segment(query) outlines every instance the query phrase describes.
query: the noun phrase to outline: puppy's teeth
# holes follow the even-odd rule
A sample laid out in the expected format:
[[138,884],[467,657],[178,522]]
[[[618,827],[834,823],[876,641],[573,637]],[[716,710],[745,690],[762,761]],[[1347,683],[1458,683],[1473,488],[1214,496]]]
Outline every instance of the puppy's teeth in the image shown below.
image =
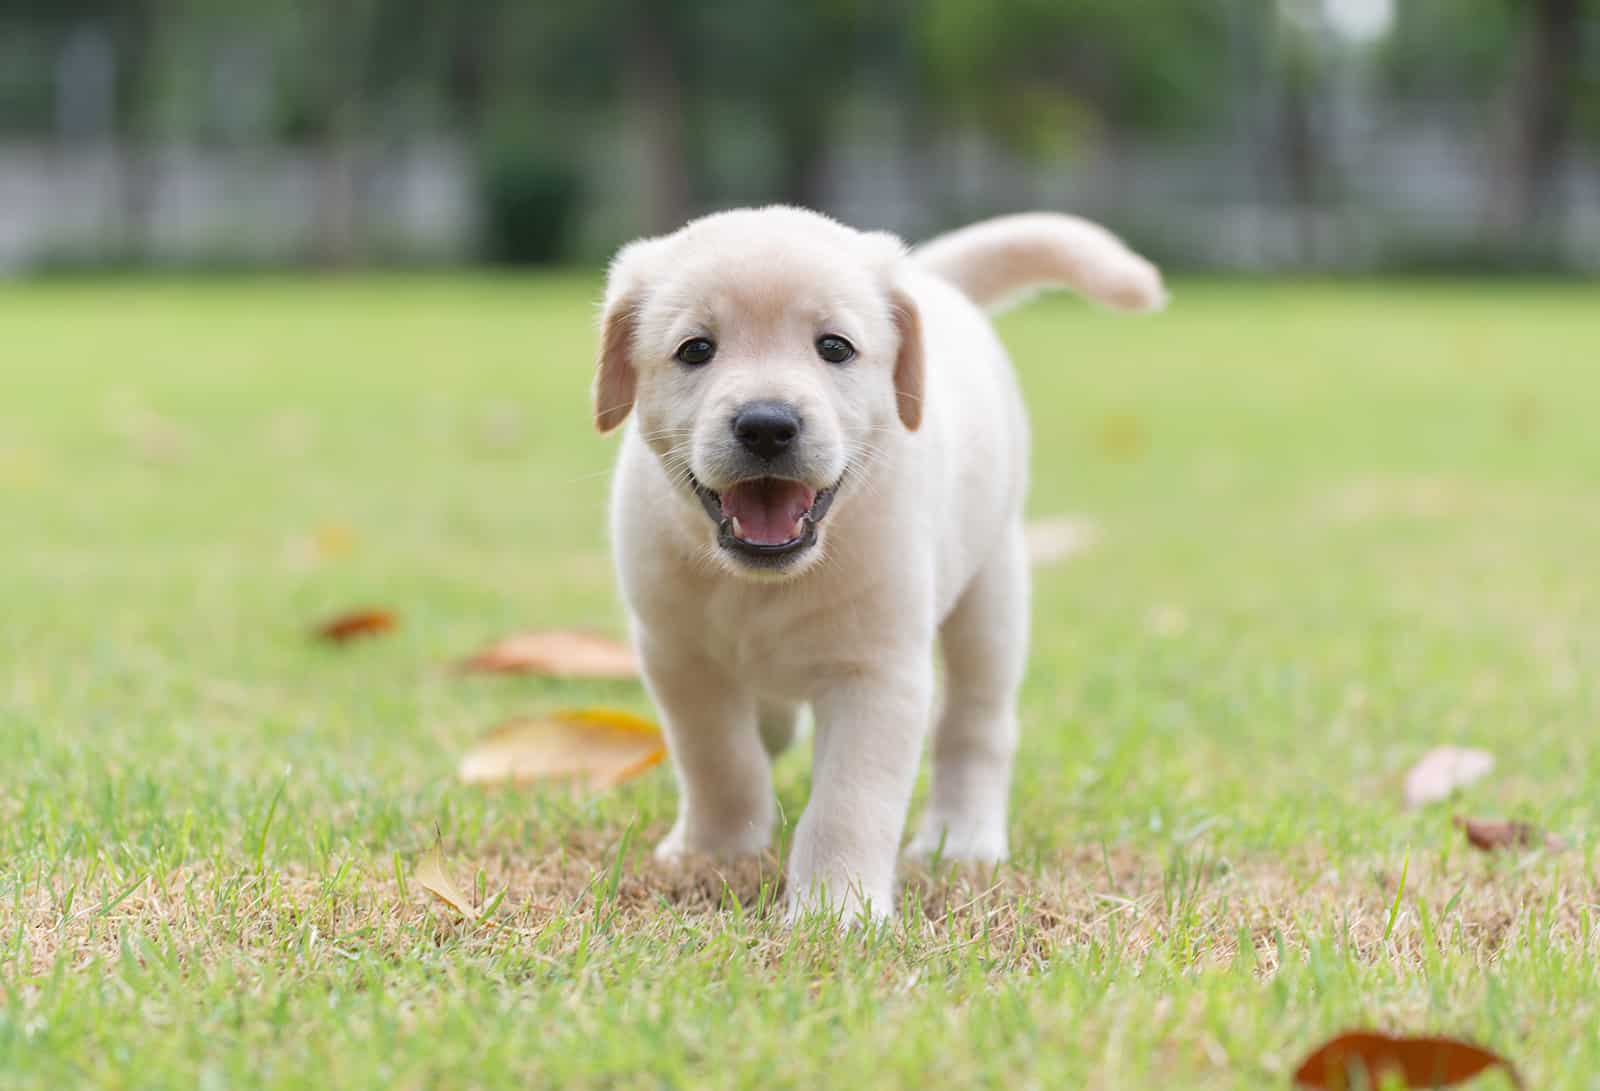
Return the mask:
[[741,524],[737,516],[731,517],[731,528],[734,536],[741,539],[744,537]]

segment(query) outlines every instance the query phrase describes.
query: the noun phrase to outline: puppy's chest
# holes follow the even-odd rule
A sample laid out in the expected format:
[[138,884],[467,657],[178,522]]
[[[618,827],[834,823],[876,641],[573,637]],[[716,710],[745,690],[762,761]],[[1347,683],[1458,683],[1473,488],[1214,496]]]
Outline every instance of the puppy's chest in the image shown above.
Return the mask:
[[761,696],[795,700],[809,699],[817,685],[842,672],[853,669],[871,651],[862,635],[849,624],[849,604],[812,602],[800,597],[769,593],[771,589],[739,587],[713,590],[701,601],[697,626],[673,628],[699,643],[700,649],[730,676]]

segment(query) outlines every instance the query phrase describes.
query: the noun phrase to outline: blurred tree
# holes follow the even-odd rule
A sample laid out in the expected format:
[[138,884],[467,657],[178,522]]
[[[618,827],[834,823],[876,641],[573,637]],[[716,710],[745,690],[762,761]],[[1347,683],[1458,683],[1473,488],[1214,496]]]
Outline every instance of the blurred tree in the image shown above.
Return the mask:
[[[1488,218],[1490,230],[1503,242],[1514,244],[1530,236],[1547,236],[1558,229],[1565,213],[1555,182],[1565,161],[1571,134],[1582,42],[1581,0],[1525,0],[1515,5],[1521,12],[1520,41],[1506,92],[1506,103],[1497,143],[1500,150]],[[1536,237],[1531,240],[1536,248],[1546,240]]]
[[1559,229],[1563,211],[1556,183],[1574,138],[1592,115],[1600,131],[1600,75],[1591,56],[1600,33],[1592,0],[1408,0],[1398,6],[1396,28],[1384,50],[1391,93],[1435,106],[1465,105],[1472,109],[1491,159],[1484,223],[1492,246],[1506,251],[1541,249]]
[[[1212,122],[1223,116],[1228,105],[1216,91],[1227,84],[1230,32],[1229,9],[1221,4],[1168,4],[1155,0],[997,0],[989,4],[968,0],[929,0],[915,29],[937,103],[961,121],[976,122],[1007,138],[1018,150],[1056,150],[1073,134],[1060,131],[1059,121],[1085,110],[1101,133],[1118,128],[1160,131]],[[1042,134],[1034,128],[1040,121],[1051,128]],[[1053,99],[1063,105],[1053,110],[1043,105]]]
[[[1176,5],[1150,0],[594,0],[581,4],[472,0],[0,0],[0,126],[34,135],[65,126],[117,154],[122,245],[135,252],[147,237],[161,143],[227,142],[235,149],[293,143],[318,165],[315,248],[325,262],[370,258],[380,241],[364,237],[385,183],[372,166],[395,145],[449,137],[479,159],[490,229],[531,261],[570,251],[581,208],[606,209],[581,241],[595,249],[637,229],[664,231],[705,207],[774,199],[830,205],[839,148],[859,170],[877,142],[889,142],[905,177],[863,188],[904,186],[904,204],[966,216],[980,210],[982,184],[955,195],[962,207],[941,210],[943,136],[960,133],[1017,195],[1016,159],[1058,163],[1093,145],[1109,146],[1126,137],[1258,161],[1256,192],[1230,178],[1228,199],[1299,211],[1306,240],[1326,204],[1348,192],[1335,176],[1364,145],[1331,99],[1366,55],[1344,50],[1327,26],[1331,0],[1226,0]],[[1600,136],[1599,0],[1396,0],[1394,31],[1379,53],[1382,74],[1365,116],[1398,119],[1397,132],[1424,108],[1455,145],[1471,130],[1492,153],[1483,220],[1503,246],[1556,232],[1564,163],[1575,140]]]

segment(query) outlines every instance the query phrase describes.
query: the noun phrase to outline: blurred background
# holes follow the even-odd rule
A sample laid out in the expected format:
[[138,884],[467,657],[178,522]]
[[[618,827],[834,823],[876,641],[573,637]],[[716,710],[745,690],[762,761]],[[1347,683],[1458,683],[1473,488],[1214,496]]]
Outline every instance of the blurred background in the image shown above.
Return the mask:
[[0,0],[0,272],[139,266],[224,267],[596,262],[627,237],[671,228],[697,212],[743,203],[793,201],[914,238],[986,214],[1031,207],[1070,209],[1104,220],[1169,267],[1226,270],[1600,270],[1600,6],[1587,0],[912,0],[728,0],[525,2],[510,0]]

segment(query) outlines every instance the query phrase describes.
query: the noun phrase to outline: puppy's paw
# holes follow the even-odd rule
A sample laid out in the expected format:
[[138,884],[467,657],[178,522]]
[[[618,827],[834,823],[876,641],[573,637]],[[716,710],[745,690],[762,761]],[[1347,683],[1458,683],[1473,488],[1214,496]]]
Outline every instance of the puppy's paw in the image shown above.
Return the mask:
[[925,818],[906,850],[907,855],[915,859],[984,864],[993,864],[1004,860],[1009,855],[1005,826],[991,823],[945,820],[931,815]]
[[654,854],[658,860],[674,861],[696,856],[706,856],[727,860],[759,855],[766,851],[771,834],[755,825],[742,830],[726,830],[709,833],[700,830],[692,834],[681,821],[657,844]]
[[679,825],[674,827],[656,846],[654,852],[655,859],[663,861],[677,861],[691,854],[686,847],[683,827]]
[[885,891],[880,898],[864,897],[859,890],[846,890],[839,896],[833,896],[821,888],[813,887],[804,895],[790,894],[784,915],[784,923],[789,927],[816,922],[828,924],[842,931],[856,930],[888,921],[893,915],[893,894]]

